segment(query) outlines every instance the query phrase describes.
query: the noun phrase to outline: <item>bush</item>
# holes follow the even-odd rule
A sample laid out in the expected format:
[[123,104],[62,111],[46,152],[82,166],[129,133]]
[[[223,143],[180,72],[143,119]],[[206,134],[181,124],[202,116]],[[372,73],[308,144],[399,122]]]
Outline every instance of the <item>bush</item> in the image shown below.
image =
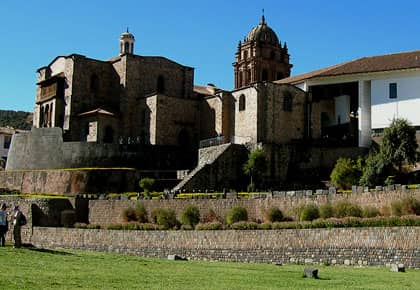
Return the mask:
[[125,222],[137,221],[137,219],[136,210],[134,208],[130,207],[125,209],[124,209],[122,213],[122,217]]
[[258,229],[265,230],[271,230],[272,228],[272,224],[270,223],[263,223],[258,225]]
[[232,225],[234,223],[241,221],[246,221],[248,220],[248,216],[247,211],[244,207],[239,206],[235,206],[228,211],[226,217],[226,222],[228,225]]
[[312,221],[318,218],[319,218],[319,211],[318,207],[314,204],[308,204],[303,207],[300,214],[300,220],[305,221]]
[[76,221],[76,215],[74,210],[63,210],[61,213],[61,222],[62,226],[67,227],[73,227]]
[[403,198],[402,202],[404,210],[404,213],[407,214],[412,215],[412,214],[416,215],[420,215],[420,201],[416,199],[413,197]]
[[256,192],[256,187],[254,183],[250,183],[247,187],[247,192]]
[[145,177],[147,178],[143,178],[139,181],[139,185],[143,190],[146,196],[150,196],[149,195],[153,188],[155,181],[154,179]]
[[283,220],[283,215],[280,209],[276,207],[273,207],[265,211],[265,218],[266,222],[279,222]]
[[200,219],[200,213],[198,207],[197,207],[193,205],[188,205],[183,211],[181,215],[181,223],[184,225],[190,226],[193,229],[199,223]]
[[179,227],[179,223],[176,217],[176,212],[172,209],[159,209],[157,212],[156,219],[156,223],[161,226],[165,229],[173,229],[177,227]]
[[364,208],[363,207],[363,211],[362,216],[366,218],[372,218],[380,215],[380,213],[378,209],[372,206],[368,206]]
[[195,229],[198,230],[219,230],[223,229],[222,224],[221,222],[215,221],[216,222],[204,223],[200,223],[196,225]]
[[237,222],[230,225],[230,228],[236,230],[254,230],[258,229],[258,224],[254,222],[240,221],[241,222]]
[[135,211],[136,219],[138,222],[143,223],[147,223],[148,221],[147,215],[147,211],[142,202],[138,202],[140,203],[137,203]]
[[202,222],[205,223],[211,223],[217,221],[217,216],[216,212],[212,209],[209,209],[206,214],[202,217]]
[[391,203],[391,209],[392,215],[398,216],[415,214],[416,215],[420,215],[420,201],[416,199],[413,197],[407,197],[402,200],[398,201],[395,201]]
[[361,163],[362,159],[360,158],[357,162],[349,158],[339,158],[336,163],[334,168],[330,175],[331,183],[335,186],[341,189],[346,189],[350,188],[353,184],[358,184],[360,178],[362,174],[361,169]]
[[319,209],[319,213],[321,218],[325,219],[330,218],[334,216],[334,210],[333,206],[329,203],[327,203],[322,205],[321,205]]
[[335,216],[339,218],[346,217],[362,217],[363,212],[360,206],[349,202],[347,201],[341,201],[336,204],[335,205],[334,210]]

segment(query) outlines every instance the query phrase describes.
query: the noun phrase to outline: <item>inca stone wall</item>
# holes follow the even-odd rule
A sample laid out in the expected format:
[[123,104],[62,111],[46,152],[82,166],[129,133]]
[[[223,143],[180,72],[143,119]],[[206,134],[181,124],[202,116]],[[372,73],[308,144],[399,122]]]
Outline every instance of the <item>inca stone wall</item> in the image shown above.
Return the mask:
[[[319,205],[329,202],[337,202],[343,200],[347,200],[351,202],[360,204],[362,206],[374,206],[379,209],[385,206],[390,206],[392,202],[408,196],[413,196],[420,200],[420,189],[407,192],[398,191],[388,192],[380,192],[349,194],[316,195],[308,196],[288,196],[272,198],[250,199],[214,199],[208,200],[204,199],[174,200],[145,200],[141,201],[149,213],[156,208],[170,208],[174,209],[179,217],[186,206],[192,204],[198,207],[203,217],[210,209],[214,211],[220,219],[224,218],[228,210],[235,206],[239,205],[247,208],[249,220],[260,221],[264,221],[264,211],[272,207],[279,207],[285,215],[291,217],[295,217],[295,208],[305,204],[312,203]],[[129,207],[135,207],[138,201],[110,200],[91,200],[89,203],[89,222],[95,224],[103,224],[122,223],[122,211]]]
[[52,228],[45,228],[35,227],[29,241],[37,247],[54,248],[70,248],[132,254],[141,256],[166,258],[170,254],[174,254],[191,259],[200,259],[220,261],[311,264],[312,263],[327,263],[335,265],[359,265],[382,266],[394,263],[401,263],[410,268],[420,268],[420,251],[418,244],[420,237],[420,227],[366,228],[351,228],[329,229],[234,231],[229,230],[221,231],[124,231]]
[[0,172],[0,188],[5,188],[9,190],[14,190],[25,193],[47,193],[70,194],[88,193],[121,192],[136,191],[138,188],[139,172],[135,170],[125,169],[112,169],[102,170],[98,169],[92,170],[81,170],[40,170],[4,171]]

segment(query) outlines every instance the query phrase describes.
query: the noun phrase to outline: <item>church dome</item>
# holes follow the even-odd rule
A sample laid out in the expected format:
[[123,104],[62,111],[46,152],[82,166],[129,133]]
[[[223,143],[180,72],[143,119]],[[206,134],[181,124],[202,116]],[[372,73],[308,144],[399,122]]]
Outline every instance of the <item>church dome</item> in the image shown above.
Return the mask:
[[248,34],[246,38],[246,41],[255,41],[262,42],[274,45],[278,45],[279,41],[277,36],[275,32],[265,23],[265,19],[264,14],[261,19],[261,20],[260,24],[253,28]]
[[122,33],[120,37],[120,39],[134,39],[134,35],[129,32],[128,33],[128,28],[127,31]]

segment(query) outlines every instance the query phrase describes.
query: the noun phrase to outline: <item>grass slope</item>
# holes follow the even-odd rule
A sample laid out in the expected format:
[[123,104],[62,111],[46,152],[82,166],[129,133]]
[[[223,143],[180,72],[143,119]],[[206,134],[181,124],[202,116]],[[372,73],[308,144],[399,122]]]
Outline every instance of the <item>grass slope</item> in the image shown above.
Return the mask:
[[410,270],[406,273],[391,273],[388,268],[378,268],[372,267],[362,268],[318,266],[320,279],[316,280],[302,277],[304,266],[297,265],[283,266],[277,266],[269,264],[253,264],[191,261],[173,261],[154,259],[149,259],[132,256],[71,250],[14,249],[9,246],[0,250],[0,289],[420,289],[420,270]]

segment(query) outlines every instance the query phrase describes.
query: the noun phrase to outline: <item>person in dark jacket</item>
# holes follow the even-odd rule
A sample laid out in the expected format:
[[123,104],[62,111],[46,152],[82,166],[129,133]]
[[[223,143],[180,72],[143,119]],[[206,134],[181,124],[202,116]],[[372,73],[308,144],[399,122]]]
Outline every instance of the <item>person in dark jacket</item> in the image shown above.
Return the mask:
[[26,219],[21,211],[20,212],[19,206],[15,206],[13,209],[13,229],[14,247],[16,248],[20,248],[22,244],[21,239],[21,227],[26,224]]
[[3,247],[5,246],[5,236],[8,230],[8,225],[7,214],[6,210],[7,208],[6,204],[3,203],[0,208],[0,246]]

